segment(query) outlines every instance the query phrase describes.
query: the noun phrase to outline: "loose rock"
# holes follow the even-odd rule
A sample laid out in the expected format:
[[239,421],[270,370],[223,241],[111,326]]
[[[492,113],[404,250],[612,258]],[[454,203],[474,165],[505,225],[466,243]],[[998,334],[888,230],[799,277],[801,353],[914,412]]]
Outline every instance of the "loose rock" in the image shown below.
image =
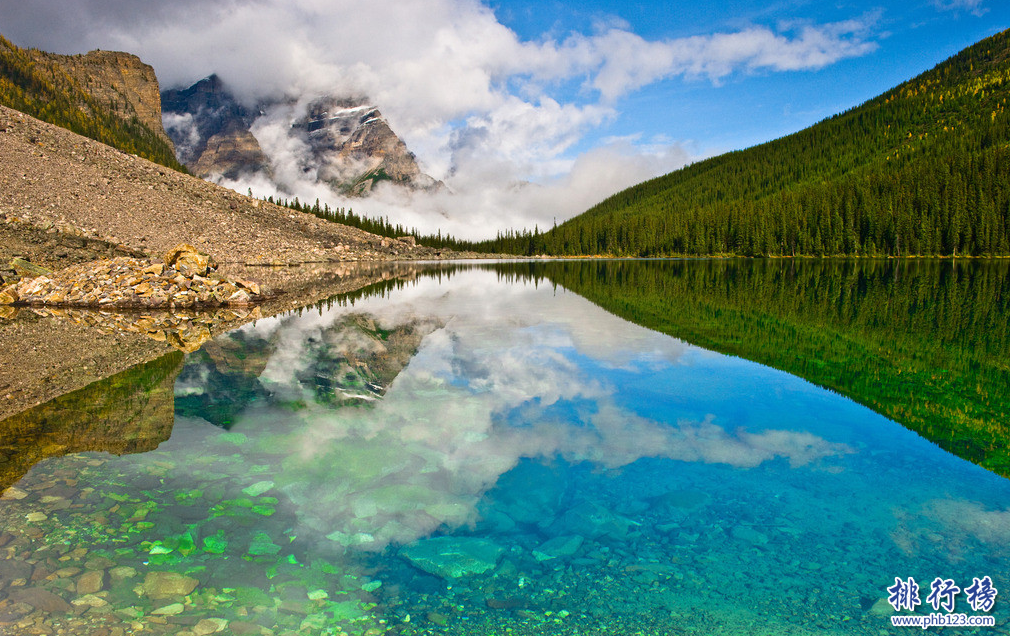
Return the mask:
[[72,266],[55,273],[25,279],[0,291],[0,304],[58,307],[196,308],[255,304],[263,299],[258,285],[248,281],[230,281],[224,278],[207,278],[214,265],[209,256],[185,250],[191,246],[181,246],[166,256],[171,265],[153,264],[146,260],[122,257]]

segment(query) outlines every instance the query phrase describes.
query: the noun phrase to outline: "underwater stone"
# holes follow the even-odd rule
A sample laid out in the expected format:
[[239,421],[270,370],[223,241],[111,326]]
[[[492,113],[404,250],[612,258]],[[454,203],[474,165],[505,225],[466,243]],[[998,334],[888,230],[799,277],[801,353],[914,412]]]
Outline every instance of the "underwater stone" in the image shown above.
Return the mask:
[[736,539],[749,542],[755,545],[764,545],[768,543],[768,538],[766,535],[747,526],[736,526],[731,530],[731,535]]
[[0,497],[0,499],[9,500],[20,500],[25,498],[29,495],[27,492],[19,488],[12,486],[4,491]]
[[491,532],[499,534],[513,532],[516,527],[516,523],[508,515],[496,510],[489,510],[483,514],[481,525],[488,528]]
[[34,568],[31,564],[13,559],[0,559],[0,581],[9,582],[21,579],[27,580],[31,578],[34,570]]
[[448,624],[448,617],[441,613],[432,611],[428,613],[426,617],[428,621],[438,626],[443,627]]
[[108,605],[108,601],[94,594],[87,594],[70,602],[75,606],[102,607]]
[[464,537],[438,537],[422,540],[401,549],[400,554],[414,566],[426,572],[446,579],[479,574],[495,568],[505,551],[505,548],[487,539]]
[[127,566],[119,566],[111,569],[109,573],[114,581],[118,581],[135,577],[137,575],[137,571],[133,567]]
[[271,481],[260,481],[242,490],[243,493],[251,497],[256,497],[272,489],[275,484]]
[[199,585],[199,580],[174,572],[149,572],[146,576],[143,585],[143,591],[145,595],[153,599],[160,599],[188,595]]
[[328,617],[324,614],[312,614],[303,619],[298,628],[303,631],[312,630],[318,632],[326,627]]
[[558,510],[564,495],[564,485],[555,472],[542,464],[531,462],[523,462],[500,477],[491,495],[498,505],[500,510],[515,522],[541,525],[546,520],[551,520]]
[[578,535],[570,535],[556,537],[549,540],[533,551],[533,555],[536,560],[540,562],[556,558],[569,557],[575,554],[583,544],[584,538]]
[[30,587],[18,590],[12,590],[9,595],[11,600],[17,603],[23,603],[43,612],[50,613],[64,613],[72,611],[72,606],[63,599],[56,595],[46,590],[36,587]]
[[888,617],[896,613],[893,607],[886,598],[880,598],[874,603],[868,611],[868,613],[874,616]]
[[152,611],[151,614],[157,616],[172,616],[180,614],[184,611],[184,605],[181,603],[173,603]]
[[709,501],[710,497],[707,493],[699,491],[693,490],[674,489],[657,496],[646,498],[647,507],[658,510],[685,510],[689,511],[705,504]]
[[75,576],[81,572],[81,568],[75,567],[66,567],[58,570],[54,573],[57,578],[66,578]]
[[203,539],[204,551],[213,554],[222,554],[227,550],[228,542],[224,536],[223,531],[220,531],[215,535],[208,536]]
[[117,565],[114,561],[105,557],[97,556],[89,559],[85,562],[85,567],[89,570],[104,570]]
[[275,555],[280,551],[281,547],[273,542],[268,534],[260,532],[254,536],[249,548],[248,553],[254,556],[262,556]]
[[105,574],[104,570],[94,570],[83,573],[78,579],[76,589],[77,593],[84,595],[93,594],[102,590],[105,584]]
[[254,587],[240,587],[235,590],[234,595],[240,604],[252,606],[273,606],[273,601],[272,597],[262,590]]
[[615,539],[624,539],[635,522],[615,514],[598,504],[586,501],[576,506],[567,512],[561,520],[561,524],[571,533],[591,538],[607,537]]
[[220,632],[226,628],[228,624],[227,620],[219,618],[208,618],[200,621],[190,630],[198,636],[207,636],[215,633]]

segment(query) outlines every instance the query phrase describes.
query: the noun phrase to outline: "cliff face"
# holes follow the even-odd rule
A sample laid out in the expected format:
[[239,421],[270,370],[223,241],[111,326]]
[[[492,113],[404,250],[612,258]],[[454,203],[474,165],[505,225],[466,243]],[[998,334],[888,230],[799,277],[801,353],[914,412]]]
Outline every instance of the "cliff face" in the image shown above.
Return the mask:
[[205,141],[203,150],[194,163],[189,165],[193,173],[204,178],[218,174],[230,179],[236,179],[244,173],[270,172],[269,161],[256,139],[249,130],[238,129],[216,134]]
[[281,126],[287,139],[306,150],[298,158],[298,173],[344,194],[367,195],[378,182],[387,181],[412,189],[438,188],[440,183],[421,172],[415,157],[390,127],[379,111],[363,98],[322,98],[311,103],[303,114],[295,115],[294,103],[289,101],[264,102],[251,109],[232,97],[218,76],[211,76],[185,89],[165,91],[161,96],[165,127],[176,145],[178,158],[197,175],[206,178],[221,176],[234,179],[242,175],[260,174],[275,182],[282,191],[291,186],[277,181],[270,159],[253,134],[256,127],[266,125]]
[[95,50],[83,55],[68,56],[37,52],[61,67],[72,77],[93,97],[115,114],[125,119],[134,116],[165,140],[171,142],[162,125],[160,88],[153,68],[140,60],[137,56],[126,53]]
[[0,36],[0,104],[101,142],[126,153],[140,156],[176,170],[181,170],[182,166],[176,159],[174,148],[161,123],[159,87],[153,69],[135,56],[123,53],[94,51],[86,55],[57,55],[34,49],[22,49]]

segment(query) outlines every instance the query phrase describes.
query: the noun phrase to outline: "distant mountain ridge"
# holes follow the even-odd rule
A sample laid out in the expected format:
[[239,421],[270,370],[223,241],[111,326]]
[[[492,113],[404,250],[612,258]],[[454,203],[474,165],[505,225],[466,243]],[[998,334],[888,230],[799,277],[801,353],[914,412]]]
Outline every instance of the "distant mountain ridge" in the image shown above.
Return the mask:
[[1010,31],[1005,31],[972,46],[930,70],[861,105],[794,134],[758,146],[708,159],[617,193],[582,214],[545,233],[528,232],[485,242],[478,250],[561,255],[602,254],[625,256],[730,255],[755,256],[933,256],[937,255],[986,256],[1010,254],[1010,117],[1006,111],[1010,90]]
[[[282,122],[289,137],[303,145],[305,151],[298,159],[299,175],[306,175],[342,194],[365,196],[379,183],[386,181],[412,189],[438,188],[439,182],[422,173],[413,154],[393,131],[379,110],[362,97],[323,97],[311,102],[303,115],[295,115],[294,100],[263,101],[250,109],[235,98],[218,75],[212,75],[187,88],[164,91],[161,97],[164,121],[169,135],[175,143],[180,161],[200,177],[236,179],[259,174],[277,183],[278,177],[271,161],[254,134],[254,127],[264,118]],[[288,185],[278,182],[279,189]]]
[[126,53],[93,51],[85,55],[59,55],[33,49],[22,49],[0,36],[0,104],[20,111],[127,152],[178,170],[184,170],[176,159],[173,146],[161,123],[160,91],[153,69],[135,56]]

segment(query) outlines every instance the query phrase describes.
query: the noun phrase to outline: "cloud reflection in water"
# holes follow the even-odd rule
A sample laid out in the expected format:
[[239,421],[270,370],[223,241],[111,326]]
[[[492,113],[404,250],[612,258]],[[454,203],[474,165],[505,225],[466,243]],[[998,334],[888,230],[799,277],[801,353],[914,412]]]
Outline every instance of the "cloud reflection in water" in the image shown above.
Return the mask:
[[372,550],[412,541],[442,527],[454,528],[475,523],[480,497],[524,458],[590,463],[605,469],[620,468],[647,456],[750,468],[781,457],[794,467],[853,452],[851,448],[802,430],[746,430],[710,415],[702,421],[661,421],[635,413],[619,400],[622,376],[649,377],[663,369],[685,364],[686,344],[625,322],[575,295],[551,288],[498,284],[488,272],[465,272],[442,284],[423,280],[388,299],[374,298],[322,313],[265,320],[243,331],[276,344],[259,378],[278,395],[312,396],[302,386],[305,371],[322,342],[349,352],[378,345],[346,329],[335,335],[330,327],[352,315],[365,316],[387,332],[411,323],[425,325],[419,348],[379,400],[362,406],[336,408],[310,399],[304,408],[293,412],[274,404],[246,410],[231,429],[261,438],[259,448],[280,454],[277,484],[297,504],[300,522],[340,545]]

